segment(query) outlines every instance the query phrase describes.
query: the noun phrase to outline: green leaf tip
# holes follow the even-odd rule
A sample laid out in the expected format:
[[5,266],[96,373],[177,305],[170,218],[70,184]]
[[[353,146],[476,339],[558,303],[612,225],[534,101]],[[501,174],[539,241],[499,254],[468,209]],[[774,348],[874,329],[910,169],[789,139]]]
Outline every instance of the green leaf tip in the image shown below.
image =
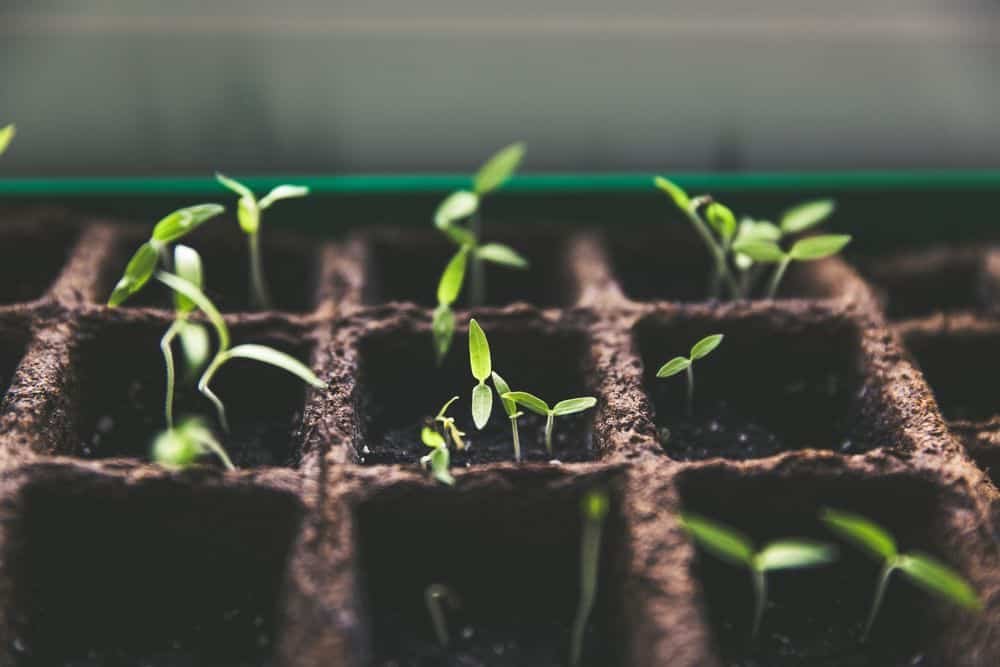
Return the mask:
[[267,346],[256,344],[243,344],[230,349],[225,353],[228,358],[239,358],[251,360],[273,366],[296,376],[311,386],[318,389],[326,388],[327,384],[321,380],[304,364],[289,354]]
[[898,568],[925,589],[967,609],[977,611],[981,610],[984,605],[970,584],[955,571],[928,555],[919,553],[910,553],[899,557]]
[[825,508],[821,513],[820,517],[828,527],[840,536],[872,554],[878,558],[888,561],[894,559],[898,554],[898,548],[893,537],[885,530],[870,520],[862,516],[829,508]]
[[520,391],[515,391],[502,394],[501,398],[513,401],[517,404],[522,406],[533,412],[542,416],[548,416],[550,410],[547,404],[543,400],[528,392]]
[[714,351],[722,342],[724,338],[724,334],[712,334],[701,339],[693,346],[690,352],[690,360],[697,360],[705,357]]
[[474,192],[459,190],[448,195],[439,205],[434,214],[434,224],[439,229],[444,230],[454,223],[472,215],[478,210],[479,198]]
[[787,210],[782,216],[780,224],[781,230],[787,234],[793,234],[805,231],[821,223],[829,217],[835,210],[835,202],[830,199],[822,199],[799,204]]
[[456,301],[462,290],[467,267],[467,261],[470,248],[463,245],[449,261],[440,279],[437,291],[437,297],[439,305],[450,306]]
[[754,550],[752,542],[745,536],[735,529],[721,523],[693,513],[683,513],[680,517],[681,524],[697,542],[714,555],[728,562],[750,568],[754,563]]
[[841,251],[853,238],[849,235],[822,235],[802,239],[796,242],[788,253],[791,258],[798,261],[812,261],[827,258]]
[[226,208],[217,204],[200,204],[179,209],[167,215],[155,225],[152,234],[152,240],[161,243],[169,243],[180,239],[209,220],[223,213]]
[[562,416],[574,414],[588,410],[596,406],[598,400],[594,397],[579,397],[577,398],[572,398],[560,401],[553,406],[551,410],[552,414],[558,416]]
[[524,257],[508,246],[497,243],[488,243],[476,248],[475,252],[478,259],[513,268],[524,269],[528,267],[529,263]]
[[146,242],[139,247],[128,263],[122,277],[115,286],[109,298],[107,305],[113,308],[119,306],[143,287],[154,274],[159,258],[159,250],[157,244]]
[[708,222],[724,240],[730,240],[735,236],[737,227],[735,216],[729,208],[718,202],[711,202],[706,208],[705,214]]
[[799,569],[815,567],[828,564],[836,560],[838,553],[837,549],[831,545],[814,541],[789,539],[777,541],[770,543],[755,556],[756,567],[764,571],[768,571],[784,569]]
[[683,210],[687,210],[690,206],[691,202],[690,198],[684,190],[670,180],[657,175],[654,179],[654,185],[661,190],[668,194],[674,202],[677,207]]
[[691,360],[684,357],[675,357],[661,366],[656,375],[659,378],[665,378],[673,376],[688,369],[691,365]]
[[477,172],[474,178],[474,187],[475,193],[481,196],[492,192],[503,186],[520,166],[526,151],[526,145],[522,142],[516,142],[501,149],[486,161]]
[[492,371],[491,354],[489,345],[484,331],[475,319],[471,319],[469,325],[469,344],[470,366],[473,377],[481,383],[486,381],[491,375]]
[[785,253],[777,243],[773,241],[751,239],[738,241],[733,244],[733,251],[747,256],[755,262],[766,263],[775,263],[783,261],[787,257]]

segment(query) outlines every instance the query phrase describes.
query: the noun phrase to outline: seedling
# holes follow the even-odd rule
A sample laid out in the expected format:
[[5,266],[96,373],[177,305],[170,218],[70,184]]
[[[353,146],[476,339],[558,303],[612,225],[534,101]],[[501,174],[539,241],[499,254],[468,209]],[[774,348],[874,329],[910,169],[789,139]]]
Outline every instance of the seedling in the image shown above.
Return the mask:
[[455,481],[449,471],[450,463],[450,454],[445,438],[439,432],[428,426],[424,426],[421,433],[422,442],[431,449],[430,453],[420,458],[420,462],[423,467],[430,469],[434,477],[442,483],[451,486]]
[[508,417],[511,424],[515,461],[521,463],[521,452],[518,425],[518,419],[524,414],[517,409],[517,403],[507,398],[503,398],[505,394],[510,393],[510,388],[506,381],[495,371],[492,374],[493,383],[497,394],[501,396],[501,402]]
[[545,445],[549,455],[552,455],[552,437],[554,426],[554,417],[559,416],[566,416],[578,413],[594,407],[598,400],[593,397],[582,397],[566,399],[557,403],[551,408],[541,399],[531,393],[520,391],[503,393],[500,398],[512,401],[518,405],[522,406],[535,413],[546,417],[545,436]]
[[10,124],[0,129],[0,156],[4,153],[12,141],[16,133],[16,129],[14,124]]
[[767,598],[766,573],[776,570],[811,568],[831,563],[836,559],[837,549],[830,545],[798,539],[784,539],[770,542],[757,552],[752,542],[738,531],[721,523],[690,513],[684,513],[680,519],[682,525],[701,546],[714,556],[733,565],[746,568],[751,574],[755,597],[751,635],[754,639],[758,634]]
[[223,448],[210,429],[201,418],[193,417],[182,420],[176,427],[172,426],[159,434],[153,442],[153,459],[158,463],[167,467],[182,468],[190,466],[203,456],[213,454],[217,456],[228,470],[236,470],[234,466]]
[[900,571],[921,587],[959,606],[976,611],[982,609],[982,603],[969,583],[956,572],[928,555],[915,552],[901,554],[893,537],[884,529],[865,517],[832,509],[825,509],[820,516],[831,530],[881,562],[882,566],[878,577],[874,596],[863,632],[862,641],[867,639],[882,603],[890,576],[895,571]]
[[450,588],[441,584],[431,584],[425,589],[424,598],[431,620],[434,631],[441,646],[446,649],[450,642],[445,611],[445,606],[453,610],[460,607],[460,597]]
[[459,399],[459,396],[454,396],[445,403],[439,411],[434,420],[435,424],[439,425],[443,434],[450,438],[454,444],[457,450],[463,450],[466,446],[464,441],[465,433],[458,429],[454,418],[446,416],[447,411],[453,403]]
[[[483,263],[488,262],[519,269],[526,269],[529,263],[511,247],[497,243],[482,243],[482,226],[479,211],[483,199],[503,186],[515,172],[523,158],[525,150],[524,143],[514,143],[500,150],[482,165],[474,177],[472,191],[460,190],[452,193],[441,202],[434,215],[435,226],[459,248],[446,266],[438,285],[438,305],[435,311],[433,329],[435,348],[440,362],[448,351],[454,330],[453,304],[461,292],[466,273],[466,267],[471,257],[469,303],[473,307],[478,307],[485,301],[486,287]],[[461,222],[467,219],[472,220],[468,226],[461,226]]]
[[678,356],[665,363],[657,372],[657,378],[667,378],[686,370],[687,378],[686,412],[689,417],[693,414],[694,388],[694,361],[706,357],[720,345],[724,338],[723,334],[714,334],[705,337],[698,341],[691,349],[689,357]]
[[585,629],[596,599],[601,541],[604,522],[609,510],[610,501],[607,492],[603,490],[592,490],[585,495],[581,504],[582,518],[580,598],[572,629],[570,652],[570,667],[577,667],[581,662]]
[[794,243],[789,251],[784,251],[776,241],[756,240],[743,241],[734,245],[735,251],[749,257],[755,262],[777,265],[768,286],[766,298],[771,299],[775,298],[779,284],[792,261],[814,261],[826,258],[838,253],[852,240],[850,235],[821,235],[802,239]]
[[489,345],[484,332],[476,320],[472,318],[469,325],[469,344],[470,366],[473,376],[477,381],[472,392],[472,413],[474,424],[478,430],[482,430],[486,425],[491,415],[493,394],[485,381],[490,378],[492,373],[491,356]]
[[304,197],[309,194],[309,188],[303,186],[281,185],[274,188],[259,201],[249,188],[235,180],[227,177],[220,173],[216,173],[216,180],[239,196],[237,211],[238,222],[242,230],[247,236],[250,260],[250,293],[251,303],[259,309],[271,308],[271,300],[263,273],[260,246],[260,226],[262,213],[279,200]]

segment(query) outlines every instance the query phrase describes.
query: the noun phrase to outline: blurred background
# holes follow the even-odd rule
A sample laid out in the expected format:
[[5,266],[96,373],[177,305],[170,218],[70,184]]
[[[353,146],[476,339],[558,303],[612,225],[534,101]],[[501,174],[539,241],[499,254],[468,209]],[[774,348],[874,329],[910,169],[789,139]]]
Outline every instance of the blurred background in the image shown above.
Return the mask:
[[1000,4],[994,0],[843,0],[839,2],[684,0],[509,0],[505,2],[350,0],[246,0],[238,2],[124,0],[0,0],[0,123],[17,122],[19,135],[0,165],[1,176],[205,174],[220,168],[239,173],[469,171],[496,148],[518,138],[529,142],[528,171],[837,169],[848,168],[975,168],[1000,164]]

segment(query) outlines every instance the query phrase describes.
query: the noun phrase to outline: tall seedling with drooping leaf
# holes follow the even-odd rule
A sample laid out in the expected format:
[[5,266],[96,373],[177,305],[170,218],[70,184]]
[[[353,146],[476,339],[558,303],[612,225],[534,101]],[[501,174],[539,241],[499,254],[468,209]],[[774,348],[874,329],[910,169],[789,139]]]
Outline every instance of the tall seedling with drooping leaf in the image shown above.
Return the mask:
[[786,253],[776,241],[754,240],[740,242],[734,245],[734,250],[759,263],[766,264],[776,264],[776,268],[769,283],[766,298],[771,299],[775,298],[780,282],[792,261],[815,261],[836,255],[852,240],[850,235],[822,235],[804,238],[795,242]]
[[492,374],[494,387],[498,395],[501,396],[501,402],[511,424],[515,462],[521,463],[521,451],[518,424],[518,419],[524,414],[518,408],[516,402],[512,400],[502,397],[511,391],[509,385],[495,370]]
[[260,228],[262,213],[279,200],[303,197],[309,195],[309,188],[303,186],[287,185],[279,185],[258,201],[249,188],[235,180],[217,172],[216,178],[221,184],[238,195],[238,222],[243,232],[247,235],[250,263],[250,294],[251,302],[257,309],[266,309],[271,307],[271,299],[263,273],[260,245]]
[[570,667],[579,667],[582,657],[585,628],[596,599],[599,568],[601,541],[604,523],[610,507],[610,500],[607,491],[600,489],[589,491],[581,502],[582,516],[581,563],[580,576],[580,598],[572,629],[570,651]]
[[484,332],[476,320],[472,318],[469,325],[469,351],[471,372],[477,382],[472,391],[472,410],[473,422],[477,429],[482,430],[486,425],[491,415],[493,394],[486,382],[492,375],[492,365],[490,349]]
[[593,397],[581,397],[568,399],[560,401],[550,408],[546,402],[531,393],[522,391],[515,391],[502,394],[501,398],[510,401],[546,418],[545,433],[545,447],[550,456],[553,452],[552,441],[554,426],[554,420],[556,416],[567,416],[588,410],[596,405],[597,399]]
[[916,552],[900,553],[893,537],[884,529],[867,518],[854,514],[826,508],[820,516],[830,529],[881,562],[881,568],[873,600],[866,621],[862,641],[866,640],[883,601],[890,576],[898,570],[919,586],[953,603],[969,610],[977,611],[982,608],[982,604],[973,588],[956,572],[929,556]]
[[3,155],[12,141],[16,133],[16,129],[14,124],[10,124],[0,129],[0,155]]
[[833,546],[805,540],[793,539],[784,539],[771,542],[757,552],[752,542],[738,531],[721,523],[690,513],[684,513],[681,517],[681,524],[704,549],[721,560],[736,566],[746,568],[751,574],[755,596],[751,636],[755,638],[758,634],[767,598],[766,573],[777,570],[811,568],[831,563],[836,559],[837,551]]
[[662,366],[657,373],[657,378],[668,378],[683,371],[687,372],[686,412],[688,416],[693,415],[694,387],[694,362],[707,356],[711,353],[720,345],[724,338],[723,334],[714,334],[705,337],[698,341],[691,349],[689,357],[675,357]]

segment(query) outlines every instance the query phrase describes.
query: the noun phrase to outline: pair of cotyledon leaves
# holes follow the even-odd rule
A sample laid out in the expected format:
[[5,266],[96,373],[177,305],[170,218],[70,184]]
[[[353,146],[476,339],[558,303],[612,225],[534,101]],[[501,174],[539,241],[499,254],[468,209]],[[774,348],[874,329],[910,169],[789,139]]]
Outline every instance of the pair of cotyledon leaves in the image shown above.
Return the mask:
[[705,357],[717,348],[722,342],[725,337],[721,334],[715,334],[704,337],[692,346],[689,357],[678,356],[665,363],[657,372],[657,378],[663,378],[670,377],[690,368],[694,361]]

